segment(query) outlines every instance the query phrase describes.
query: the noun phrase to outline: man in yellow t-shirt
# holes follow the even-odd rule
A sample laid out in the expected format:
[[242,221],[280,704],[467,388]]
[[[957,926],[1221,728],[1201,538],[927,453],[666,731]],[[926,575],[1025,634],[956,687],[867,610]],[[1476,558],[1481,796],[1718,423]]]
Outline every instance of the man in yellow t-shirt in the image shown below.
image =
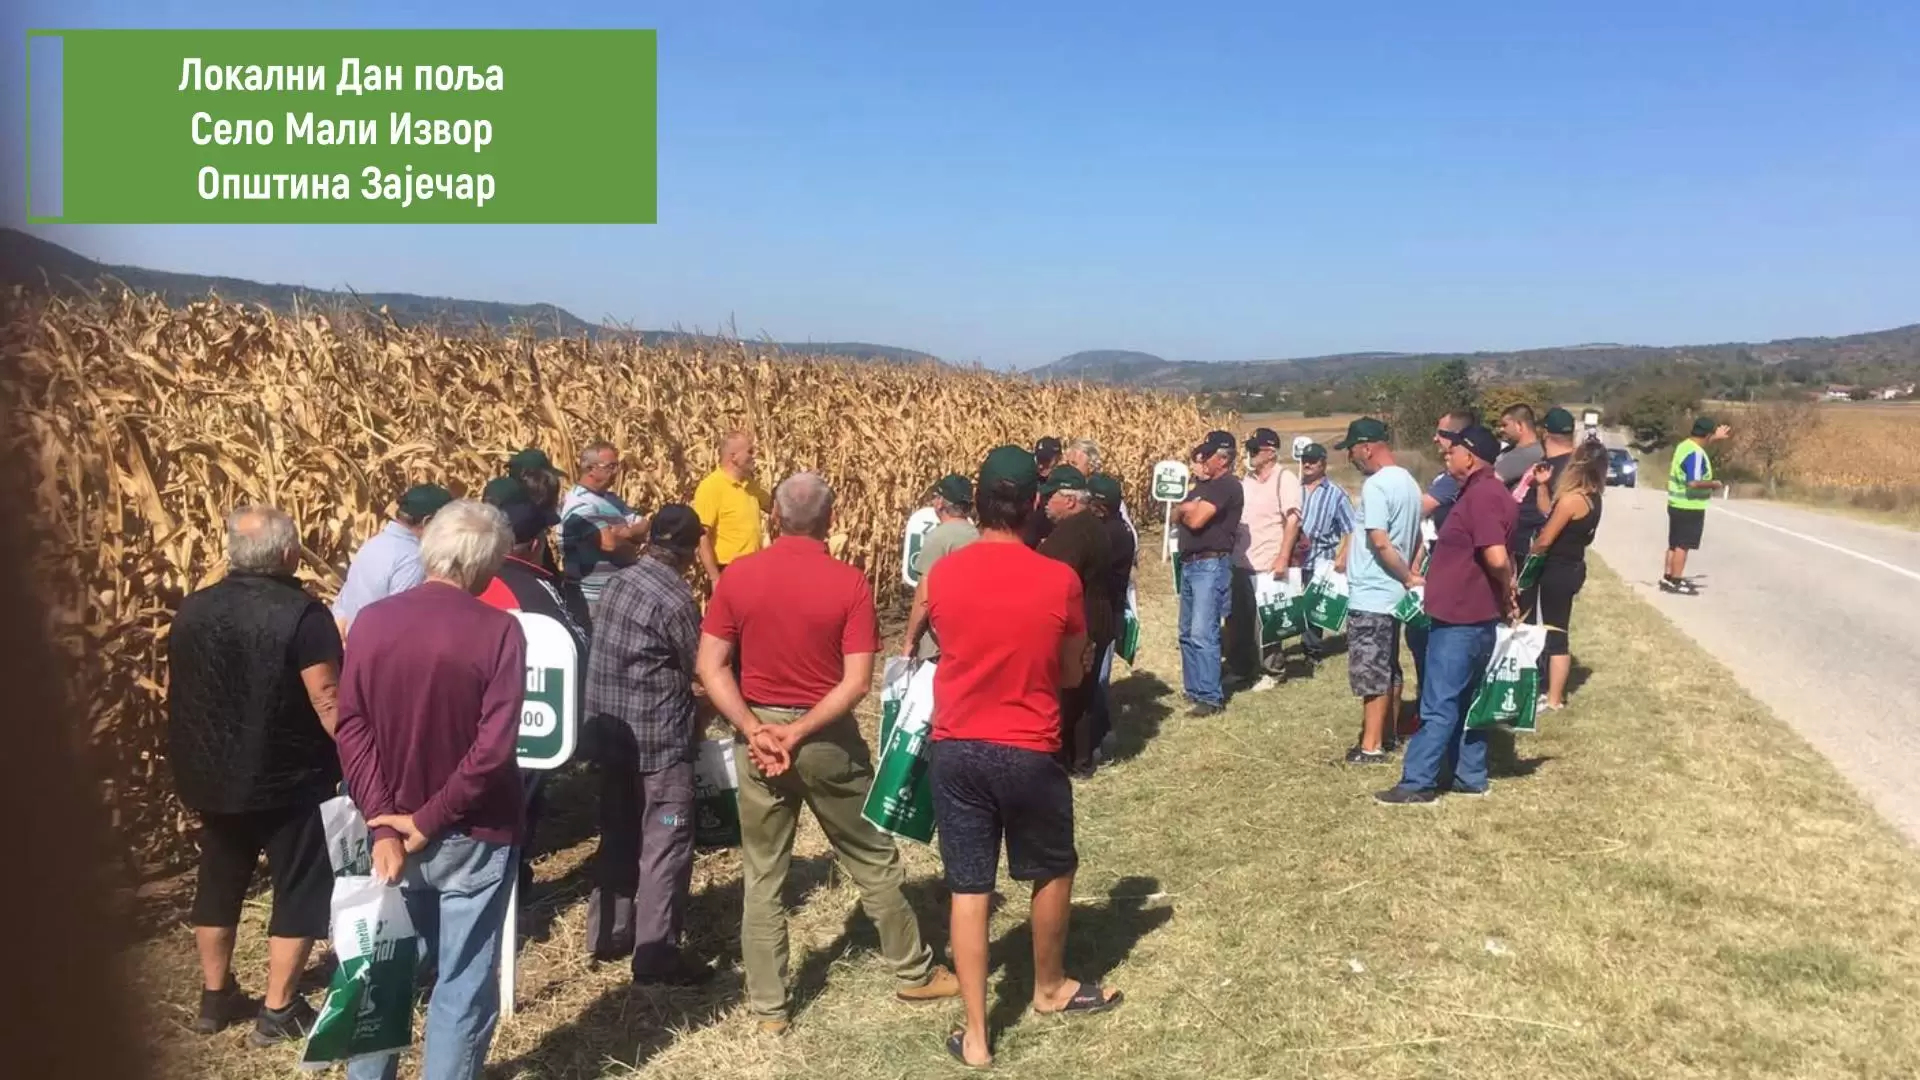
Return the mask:
[[719,445],[720,465],[698,484],[691,504],[704,529],[697,554],[710,580],[716,581],[725,567],[737,558],[758,551],[763,545],[762,514],[771,511],[771,496],[755,479],[755,440],[749,432],[736,430],[723,437]]

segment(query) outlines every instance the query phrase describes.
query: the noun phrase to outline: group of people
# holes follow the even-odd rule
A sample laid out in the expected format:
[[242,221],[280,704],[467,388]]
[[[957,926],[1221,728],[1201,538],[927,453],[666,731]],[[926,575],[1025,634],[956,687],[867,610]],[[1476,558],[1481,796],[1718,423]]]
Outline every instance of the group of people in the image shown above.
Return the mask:
[[[1334,446],[1363,477],[1358,505],[1327,474],[1327,448],[1314,442],[1299,450],[1299,474],[1280,463],[1281,438],[1269,428],[1257,428],[1240,445],[1229,432],[1213,431],[1191,452],[1192,485],[1185,499],[1172,508],[1180,562],[1180,638],[1183,686],[1194,716],[1221,711],[1229,689],[1266,692],[1287,676],[1286,642],[1263,641],[1256,599],[1260,577],[1297,571],[1302,588],[1327,571],[1345,575],[1348,591],[1346,634],[1350,690],[1361,702],[1360,734],[1344,760],[1353,765],[1385,765],[1399,746],[1403,638],[1416,666],[1419,726],[1406,745],[1400,783],[1376,796],[1388,805],[1431,802],[1444,792],[1477,796],[1489,787],[1484,736],[1465,727],[1465,715],[1485,675],[1500,624],[1530,620],[1545,628],[1540,709],[1563,709],[1571,664],[1568,644],[1573,602],[1585,582],[1585,555],[1601,522],[1609,455],[1597,437],[1580,438],[1573,414],[1558,406],[1537,417],[1530,405],[1515,405],[1502,412],[1499,437],[1467,409],[1438,418],[1432,440],[1445,466],[1424,488],[1396,459],[1388,426],[1374,417],[1357,418]],[[1674,465],[1691,498],[1712,481],[1703,453],[1688,445]],[[1309,668],[1326,654],[1321,632],[1309,622],[1301,646]],[[1395,615],[1408,591],[1419,589],[1426,620],[1406,621]],[[1676,516],[1676,543],[1695,547],[1699,535]],[[1537,578],[1520,583],[1529,558],[1539,559]],[[1245,470],[1235,468],[1244,444]]]
[[[1034,887],[1035,1011],[1065,1015],[1108,1010],[1120,994],[1066,977],[1064,947],[1076,862],[1070,773],[1087,774],[1110,727],[1104,680],[1129,588],[1135,541],[1116,480],[1101,473],[1092,441],[994,449],[973,478],[951,474],[933,488],[944,531],[927,545],[904,653],[936,662],[930,778],[951,906],[952,970],[938,963],[907,900],[896,842],[862,816],[875,765],[853,711],[869,691],[881,642],[873,592],[862,572],[827,551],[835,493],[821,474],[799,471],[768,492],[758,485],[752,435],[735,431],[719,443],[719,465],[684,503],[639,513],[614,494],[622,465],[618,448],[598,441],[581,452],[571,487],[539,449],[516,453],[476,500],[424,483],[399,494],[393,519],[356,552],[331,612],[296,580],[302,550],[297,523],[272,506],[240,506],[228,518],[228,574],[182,601],[170,636],[169,753],[183,803],[202,818],[200,875],[193,914],[204,979],[197,1029],[209,1034],[249,1018],[257,1046],[304,1037],[316,1014],[295,988],[315,940],[327,937],[333,872],[319,806],[344,791],[367,820],[374,876],[399,886],[434,973],[421,1073],[428,1078],[478,1077],[499,1015],[498,970],[515,875],[523,880],[540,776],[514,760],[527,681],[525,637],[513,611],[542,613],[567,628],[581,656],[581,754],[600,772],[601,841],[588,908],[587,947],[598,960],[627,959],[636,984],[692,986],[714,974],[681,947],[694,850],[695,758],[711,720],[734,730],[744,886],[740,940],[748,1006],[761,1032],[784,1033],[790,1020],[785,892],[800,807],[810,808],[859,891],[906,1003],[963,998],[968,1022],[949,1039],[948,1053],[976,1067],[992,1057],[986,1025],[987,915],[1003,844],[1011,876]],[[247,996],[231,970],[242,901],[263,852],[273,884],[266,999]],[[397,1057],[350,1063],[355,1080],[396,1074]],[[703,608],[689,580],[698,565],[713,588]]]
[[[250,1017],[256,1045],[303,1037],[316,1017],[296,986],[315,940],[327,937],[332,873],[319,806],[344,790],[368,822],[375,875],[400,887],[435,974],[421,1074],[434,1079],[479,1076],[499,1011],[497,975],[513,881],[528,882],[526,853],[543,773],[517,768],[515,754],[528,675],[518,611],[546,615],[567,630],[580,657],[581,755],[599,771],[601,840],[587,916],[587,948],[597,960],[625,959],[636,984],[690,986],[714,973],[681,947],[694,851],[695,759],[709,723],[729,725],[736,747],[743,884],[740,942],[748,1007],[761,1032],[782,1034],[791,1020],[784,892],[801,806],[811,808],[873,921],[902,1002],[963,999],[966,1019],[946,1050],[972,1067],[992,1060],[986,1006],[988,913],[1003,850],[1011,878],[1031,884],[1036,1012],[1074,1014],[1112,1009],[1119,992],[1067,977],[1063,951],[1076,869],[1072,780],[1093,774],[1111,737],[1110,668],[1129,610],[1138,540],[1120,488],[1091,439],[994,448],[973,475],[945,475],[928,493],[939,522],[920,545],[902,655],[934,666],[928,779],[948,891],[952,969],[939,963],[907,899],[896,841],[863,816],[875,759],[854,718],[883,650],[873,592],[862,571],[828,553],[835,494],[825,476],[803,471],[762,489],[751,433],[730,432],[690,500],[639,513],[615,493],[624,466],[617,446],[597,441],[581,451],[570,486],[541,450],[516,453],[476,500],[424,483],[398,494],[393,518],[355,554],[331,611],[295,579],[303,551],[296,522],[272,506],[240,506],[227,519],[229,573],[181,602],[170,633],[169,754],[181,799],[203,822],[193,918],[204,980],[197,1028],[208,1034]],[[1362,417],[1334,445],[1364,477],[1358,505],[1327,474],[1327,447],[1305,446],[1298,475],[1281,463],[1279,434],[1260,427],[1243,442],[1216,430],[1192,450],[1192,491],[1177,505],[1183,685],[1196,715],[1219,712],[1234,689],[1270,690],[1286,656],[1262,644],[1254,598],[1261,574],[1340,572],[1350,583],[1349,682],[1363,709],[1352,764],[1381,764],[1396,747],[1402,625],[1393,613],[1408,589],[1422,588],[1430,627],[1406,630],[1419,684],[1419,727],[1407,744],[1400,783],[1376,797],[1395,805],[1487,790],[1486,744],[1463,723],[1501,624],[1532,616],[1548,628],[1544,707],[1564,704],[1568,622],[1603,506],[1607,455],[1596,440],[1577,441],[1570,413],[1515,406],[1500,418],[1506,443],[1464,411],[1441,417],[1432,436],[1446,466],[1424,489],[1395,458],[1386,424]],[[265,1000],[250,999],[231,971],[240,908],[262,853],[273,881]],[[1691,443],[1674,464],[1675,513],[1714,484],[1703,448]],[[356,1080],[395,1075],[391,1057],[351,1065]],[[1516,573],[1530,555],[1544,560],[1538,581],[1521,589]],[[704,607],[689,580],[697,566],[712,586]],[[1306,635],[1308,662],[1324,657],[1325,641]]]

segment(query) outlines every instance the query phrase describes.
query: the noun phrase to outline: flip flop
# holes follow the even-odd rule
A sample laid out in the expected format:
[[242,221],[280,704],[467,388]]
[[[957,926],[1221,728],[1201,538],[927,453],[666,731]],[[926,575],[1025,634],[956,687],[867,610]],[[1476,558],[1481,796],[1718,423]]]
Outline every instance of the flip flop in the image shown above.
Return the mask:
[[1083,982],[1064,1008],[1051,1013],[1045,1013],[1041,1015],[1091,1015],[1110,1011],[1122,1003],[1124,997],[1123,993],[1116,991],[1111,998],[1106,998],[1104,989],[1097,984],[1089,984]]
[[946,1044],[947,1051],[952,1058],[964,1067],[976,1071],[986,1071],[992,1068],[992,1061],[985,1065],[974,1065],[966,1060],[964,1052],[964,1042],[965,1034],[964,1030],[956,1030],[950,1034]]

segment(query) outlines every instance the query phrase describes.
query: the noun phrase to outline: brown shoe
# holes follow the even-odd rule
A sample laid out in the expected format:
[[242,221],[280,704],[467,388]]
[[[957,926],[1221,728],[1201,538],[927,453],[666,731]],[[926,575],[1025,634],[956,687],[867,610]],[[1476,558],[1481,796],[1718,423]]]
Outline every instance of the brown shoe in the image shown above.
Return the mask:
[[901,1001],[913,1004],[923,1004],[960,996],[960,985],[955,975],[945,966],[935,965],[928,980],[924,985],[899,990],[896,996]]
[[790,1023],[785,1020],[763,1020],[756,1023],[758,1033],[764,1036],[777,1037],[784,1036],[790,1028]]

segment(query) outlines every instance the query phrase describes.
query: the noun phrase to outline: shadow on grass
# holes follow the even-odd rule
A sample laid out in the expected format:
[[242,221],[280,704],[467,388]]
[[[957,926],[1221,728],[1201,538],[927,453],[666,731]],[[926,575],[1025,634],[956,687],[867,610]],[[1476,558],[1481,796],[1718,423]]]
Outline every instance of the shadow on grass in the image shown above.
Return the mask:
[[1554,759],[1551,755],[1522,757],[1520,753],[1522,736],[1509,729],[1496,727],[1486,730],[1489,774],[1492,778],[1518,778],[1530,776],[1543,766]]
[[[603,1075],[611,1062],[636,1070],[682,1035],[718,1022],[745,996],[744,977],[736,971],[743,900],[743,884],[737,876],[692,895],[686,912],[683,950],[690,960],[711,965],[719,972],[708,985],[693,988],[635,987],[624,983],[603,993],[567,1023],[547,1033],[536,1046],[517,1057],[489,1068],[485,1075],[492,1080],[526,1077],[570,1077]],[[827,883],[834,869],[831,855],[796,857],[791,865],[782,901],[789,910],[805,904],[807,897]],[[823,987],[830,960],[819,965],[818,975],[809,974],[820,954],[813,955],[802,973],[801,982],[811,979]],[[591,874],[584,866],[567,880]],[[521,1004],[523,1009],[540,1004],[538,997]],[[612,960],[608,965],[625,967],[625,960]]]
[[1171,716],[1175,702],[1173,688],[1153,673],[1135,670],[1125,678],[1111,682],[1109,689],[1110,713],[1113,727],[1114,749],[1112,761],[1124,761],[1138,756],[1160,732],[1162,724]]
[[[1074,905],[1065,950],[1065,966],[1068,977],[1088,983],[1099,982],[1128,957],[1139,942],[1174,916],[1172,906],[1148,906],[1146,898],[1161,892],[1157,879],[1136,876],[1122,879],[1110,889],[1107,902],[1102,906]],[[988,1019],[989,1033],[998,1033],[1012,1026],[1031,1007],[1034,991],[1032,924],[1025,921],[994,942],[989,948],[989,970],[1002,972],[993,987]]]
[[1569,695],[1576,693],[1589,681],[1593,673],[1592,669],[1576,659],[1570,667],[1565,691]]

